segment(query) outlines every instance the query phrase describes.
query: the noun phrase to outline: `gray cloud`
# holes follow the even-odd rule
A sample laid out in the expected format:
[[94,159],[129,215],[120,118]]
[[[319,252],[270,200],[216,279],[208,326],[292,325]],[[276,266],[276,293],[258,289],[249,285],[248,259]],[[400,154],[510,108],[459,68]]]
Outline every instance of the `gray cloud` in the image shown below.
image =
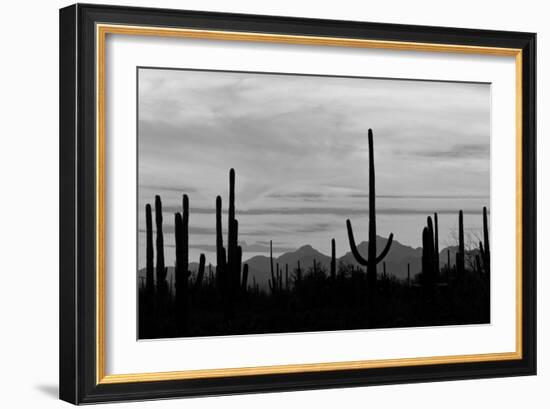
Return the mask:
[[445,150],[430,150],[413,152],[414,154],[421,157],[443,159],[447,159],[451,158],[456,159],[483,159],[488,160],[490,152],[488,143],[484,144],[456,144]]
[[174,192],[182,194],[187,193],[193,193],[197,191],[196,187],[174,186],[152,185],[140,184],[140,189],[149,190],[154,192],[154,194],[160,194],[163,192]]
[[[250,244],[248,244],[245,242],[239,242],[239,244],[242,248],[243,252],[262,253],[269,253],[270,249],[269,245],[263,245],[258,242]],[[195,249],[208,252],[216,252],[216,245],[200,244],[192,244],[188,247]],[[288,252],[296,249],[292,247],[273,246],[273,251],[277,253]]]
[[301,192],[283,193],[277,192],[279,193],[272,193],[268,195],[267,196],[267,197],[272,198],[288,198],[286,199],[292,198],[308,200],[309,199],[319,199],[323,197],[323,194],[319,193],[307,192]]
[[[279,208],[265,208],[241,210],[236,210],[236,216],[290,215],[296,216],[309,215],[333,215],[344,216],[359,215],[363,216],[368,214],[368,207],[362,207],[353,208],[343,207],[281,207]],[[458,214],[458,210],[462,210],[466,214],[480,214],[482,208],[465,208],[449,209],[433,207],[417,208],[412,207],[402,208],[382,207],[377,205],[376,213],[382,215],[394,215],[431,214],[435,211],[441,214]],[[214,209],[206,208],[190,209],[190,213],[211,214],[215,213]],[[190,227],[190,230],[198,234],[206,234],[214,231],[214,230]],[[173,227],[168,227],[168,231],[173,232]],[[223,210],[222,214],[227,214],[227,210]],[[259,235],[263,231],[258,231]]]

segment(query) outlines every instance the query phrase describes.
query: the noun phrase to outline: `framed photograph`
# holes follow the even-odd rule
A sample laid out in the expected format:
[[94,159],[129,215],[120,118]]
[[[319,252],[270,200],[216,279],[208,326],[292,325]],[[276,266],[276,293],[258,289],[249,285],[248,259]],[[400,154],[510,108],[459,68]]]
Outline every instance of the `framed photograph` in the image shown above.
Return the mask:
[[75,4],[60,11],[60,398],[76,404],[84,403],[524,375],[536,374],[535,282],[536,278],[535,34],[527,33]]

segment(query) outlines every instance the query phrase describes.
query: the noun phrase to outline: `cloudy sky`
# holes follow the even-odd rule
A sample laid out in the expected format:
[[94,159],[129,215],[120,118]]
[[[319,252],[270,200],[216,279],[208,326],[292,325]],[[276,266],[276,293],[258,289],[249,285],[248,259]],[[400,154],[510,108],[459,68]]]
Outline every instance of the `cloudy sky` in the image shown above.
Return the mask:
[[[154,194],[161,194],[164,206],[166,257],[169,266],[174,262],[173,213],[181,210],[181,194],[188,193],[190,201],[190,260],[197,260],[202,251],[214,263],[215,195],[222,195],[223,208],[227,209],[229,168],[236,170],[236,201],[239,235],[246,258],[256,254],[267,254],[269,240],[273,240],[276,254],[308,244],[329,255],[331,237],[336,239],[338,257],[349,250],[345,220],[351,218],[358,242],[368,239],[368,159],[367,130],[373,128],[375,152],[378,234],[386,237],[391,231],[399,242],[416,247],[421,245],[421,233],[427,216],[436,211],[440,214],[440,246],[455,243],[458,209],[464,210],[467,234],[477,235],[481,225],[481,208],[489,205],[490,169],[490,84],[483,84],[201,71],[153,69],[139,69],[138,88],[138,206],[139,267],[145,266],[145,203],[154,203]],[[224,219],[224,241],[227,232]]]

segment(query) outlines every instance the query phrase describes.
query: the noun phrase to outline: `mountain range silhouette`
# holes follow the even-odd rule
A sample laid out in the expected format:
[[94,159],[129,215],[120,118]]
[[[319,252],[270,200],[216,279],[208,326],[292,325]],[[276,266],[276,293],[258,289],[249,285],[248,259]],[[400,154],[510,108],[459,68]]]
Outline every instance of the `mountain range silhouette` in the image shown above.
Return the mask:
[[[422,259],[422,247],[415,248],[402,244],[394,239],[391,249],[385,259],[387,274],[402,280],[407,278],[407,265],[410,264],[411,279],[421,271]],[[296,250],[287,252],[273,258],[274,270],[277,262],[284,275],[285,267],[287,263],[290,277],[299,263],[303,272],[313,266],[313,260],[328,271],[330,267],[331,257],[320,252],[308,244],[300,247]],[[267,290],[271,271],[269,254],[254,256],[242,262],[249,265],[249,283],[256,282],[260,288]],[[447,246],[440,251],[440,269],[447,264],[447,249],[449,251],[451,266],[454,265],[458,246]],[[350,250],[336,260],[336,265],[344,264],[362,268],[356,261],[351,252]],[[368,241],[363,241],[357,246],[361,254],[367,255]],[[387,242],[386,238],[377,236],[377,248],[383,248]],[[168,267],[167,281],[170,283],[174,273],[174,267]],[[198,268],[198,263],[192,261],[189,265],[190,271],[195,272]],[[468,258],[474,257],[478,253],[478,249],[466,252]],[[145,268],[138,270],[138,277],[145,277]],[[383,268],[381,263],[378,267],[378,273],[382,274]],[[211,265],[214,273],[216,265]],[[208,274],[208,265],[205,273]]]

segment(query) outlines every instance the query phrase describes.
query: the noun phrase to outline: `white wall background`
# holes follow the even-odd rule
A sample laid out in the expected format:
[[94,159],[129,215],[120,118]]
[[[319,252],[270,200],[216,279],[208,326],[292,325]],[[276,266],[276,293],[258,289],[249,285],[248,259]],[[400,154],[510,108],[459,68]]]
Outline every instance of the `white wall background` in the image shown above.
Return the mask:
[[[57,400],[58,353],[58,9],[70,3],[64,1],[8,1],[2,5],[0,82],[0,168],[2,196],[0,203],[0,320],[0,406],[8,408],[61,407],[68,405]],[[239,0],[204,0],[112,1],[104,0],[99,3],[340,19],[398,23],[529,31],[538,33],[538,154],[539,213],[538,310],[539,375],[535,377],[513,378],[301,392],[166,401],[151,403],[129,403],[114,405],[118,407],[169,407],[210,408],[238,406],[243,408],[316,406],[321,407],[402,407],[413,408],[518,407],[545,408],[550,400],[550,356],[547,352],[549,323],[546,312],[550,310],[550,297],[543,296],[550,288],[550,282],[545,275],[549,262],[543,258],[550,244],[547,232],[550,227],[550,218],[541,210],[549,207],[549,185],[544,186],[545,176],[550,173],[550,145],[544,136],[548,127],[546,117],[550,112],[547,95],[542,92],[547,86],[550,29],[545,1],[463,1],[457,2],[425,1],[390,1],[373,3],[345,0],[328,2],[289,0],[265,1]]]

